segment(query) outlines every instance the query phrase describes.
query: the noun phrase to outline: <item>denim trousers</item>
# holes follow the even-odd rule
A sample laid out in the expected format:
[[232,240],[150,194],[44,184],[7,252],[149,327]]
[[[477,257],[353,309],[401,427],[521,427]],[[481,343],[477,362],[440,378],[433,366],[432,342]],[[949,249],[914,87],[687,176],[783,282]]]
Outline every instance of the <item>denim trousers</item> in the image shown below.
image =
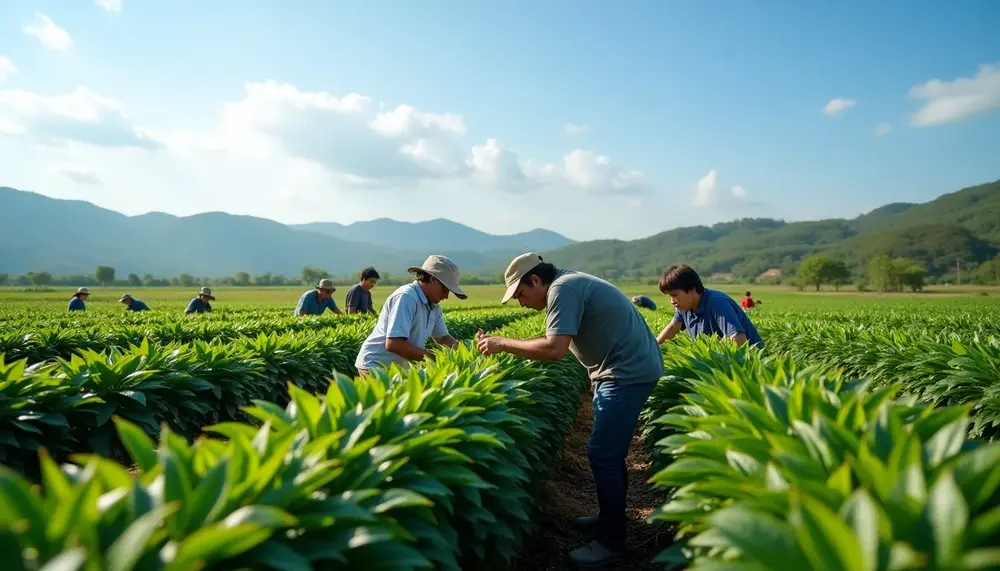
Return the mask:
[[656,384],[655,380],[646,383],[621,385],[614,381],[598,382],[594,388],[593,405],[594,419],[592,431],[588,443],[588,456],[598,496],[599,513],[595,539],[608,549],[617,551],[624,550],[626,542],[626,494],[628,486],[627,466],[625,461],[638,420],[639,415]]

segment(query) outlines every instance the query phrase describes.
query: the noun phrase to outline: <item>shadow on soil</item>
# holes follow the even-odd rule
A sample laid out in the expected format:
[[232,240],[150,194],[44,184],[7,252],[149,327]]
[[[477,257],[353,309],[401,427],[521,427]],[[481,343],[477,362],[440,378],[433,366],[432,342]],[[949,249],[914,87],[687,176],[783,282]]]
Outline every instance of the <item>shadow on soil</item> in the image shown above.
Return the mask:
[[[538,531],[527,540],[512,567],[513,571],[551,571],[577,569],[566,557],[569,551],[583,545],[591,539],[589,535],[574,528],[571,523],[573,517],[597,513],[597,498],[586,450],[592,424],[591,394],[587,391],[582,398],[575,421],[567,433],[560,464],[549,480],[544,482],[537,515]],[[652,560],[671,543],[671,529],[662,527],[657,528],[644,522],[653,510],[664,503],[665,495],[652,489],[646,482],[651,475],[649,458],[643,447],[641,437],[635,435],[626,461],[629,474],[629,486],[627,495],[628,535],[628,552],[623,559],[599,568],[611,571],[664,569],[659,565],[653,565]]]

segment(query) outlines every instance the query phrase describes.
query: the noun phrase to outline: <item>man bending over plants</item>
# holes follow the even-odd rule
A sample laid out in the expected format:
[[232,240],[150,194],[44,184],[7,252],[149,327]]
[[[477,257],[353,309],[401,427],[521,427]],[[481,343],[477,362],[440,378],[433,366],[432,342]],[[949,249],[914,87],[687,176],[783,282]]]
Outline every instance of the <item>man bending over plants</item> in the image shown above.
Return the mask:
[[687,265],[670,265],[660,279],[659,290],[670,297],[675,313],[673,318],[657,337],[657,343],[661,344],[671,339],[682,329],[686,329],[694,339],[700,334],[714,335],[732,339],[739,347],[748,342],[762,348],[763,341],[749,317],[732,298],[723,292],[704,287],[697,272]]
[[477,333],[477,347],[484,356],[504,352],[525,358],[543,361],[559,361],[569,351],[586,367],[593,386],[594,423],[587,450],[597,490],[599,514],[578,518],[575,524],[595,532],[594,540],[568,554],[575,563],[590,566],[603,564],[619,558],[625,552],[627,471],[625,460],[640,413],[657,382],[664,374],[663,359],[655,339],[639,312],[626,295],[607,281],[585,273],[557,268],[534,253],[526,253],[514,259],[505,272],[506,292],[500,303],[516,298],[521,306],[547,311],[546,334],[535,339],[514,339]]

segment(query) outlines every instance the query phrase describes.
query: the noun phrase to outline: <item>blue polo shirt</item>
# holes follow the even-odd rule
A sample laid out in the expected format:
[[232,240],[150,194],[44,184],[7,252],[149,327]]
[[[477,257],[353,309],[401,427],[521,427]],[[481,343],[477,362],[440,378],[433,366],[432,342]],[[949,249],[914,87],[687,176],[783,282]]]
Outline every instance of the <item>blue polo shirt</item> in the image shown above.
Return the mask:
[[671,322],[681,322],[694,339],[700,334],[716,335],[721,337],[728,338],[738,333],[744,333],[749,343],[763,348],[763,342],[758,332],[747,315],[731,297],[720,291],[705,288],[698,305],[694,310],[677,310]]
[[137,299],[133,299],[131,304],[125,307],[127,311],[142,311],[150,309],[147,304]]
[[317,291],[313,289],[302,294],[295,308],[293,315],[298,316],[301,310],[304,309],[307,315],[320,315],[327,309],[333,311],[337,309],[336,303],[332,296],[324,301],[319,300]]
[[81,311],[85,310],[85,303],[78,297],[74,296],[69,300],[68,307],[68,311]]
[[201,299],[200,297],[194,297],[189,303],[185,311],[187,313],[192,313],[211,312],[212,308],[210,303]]

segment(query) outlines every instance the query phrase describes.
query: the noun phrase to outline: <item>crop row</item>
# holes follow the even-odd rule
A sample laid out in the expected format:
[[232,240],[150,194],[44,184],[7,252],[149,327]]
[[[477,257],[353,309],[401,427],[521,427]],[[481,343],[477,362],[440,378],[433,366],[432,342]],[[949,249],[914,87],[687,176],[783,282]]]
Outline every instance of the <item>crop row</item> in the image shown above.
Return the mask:
[[822,364],[841,369],[847,374],[866,377],[879,386],[899,385],[904,392],[936,405],[970,405],[973,422],[971,433],[978,438],[993,439],[1000,437],[1000,337],[981,337],[975,334],[964,337],[927,331],[904,331],[881,327],[857,328],[830,323],[811,327],[793,326],[768,331],[768,341],[781,352],[804,362]]
[[0,536],[7,565],[14,569],[192,569],[210,567],[296,570],[317,569],[502,569],[516,554],[524,534],[533,529],[534,502],[541,479],[551,467],[586,384],[582,368],[576,367],[570,377],[551,373],[555,368],[505,356],[483,357],[474,349],[464,347],[439,353],[435,361],[403,372],[396,368],[356,378],[338,374],[324,394],[314,396],[290,383],[287,407],[261,401],[245,410],[257,423],[226,422],[205,429],[226,439],[199,437],[193,444],[164,426],[158,449],[140,426],[116,419],[117,433],[142,474],[130,475],[117,463],[95,455],[81,455],[62,468],[41,452],[41,486],[34,486],[13,471],[0,467]]
[[[26,359],[5,362],[0,354],[0,462],[34,474],[37,448],[44,446],[59,460],[74,452],[93,451],[112,458],[122,452],[110,421],[114,414],[138,426],[155,438],[162,423],[186,438],[197,436],[202,426],[232,420],[246,420],[239,409],[259,398],[283,406],[288,398],[285,388],[287,382],[311,392],[324,392],[333,370],[352,376],[357,373],[353,363],[372,324],[360,321],[333,329],[234,338],[212,337],[210,341],[151,343],[144,337],[137,345],[114,346],[100,353],[92,349],[74,349],[71,358],[58,358],[27,367]],[[509,323],[517,314],[494,312],[483,315],[449,316],[449,325],[454,335],[470,339],[480,327],[488,331]]]
[[[6,332],[0,332],[0,354],[5,354],[8,361],[25,359],[32,363],[58,358],[68,359],[82,350],[101,351],[141,344],[143,340],[160,345],[212,340],[226,341],[263,334],[280,334],[290,332],[315,332],[363,325],[370,329],[376,320],[371,316],[351,315],[334,318],[300,318],[284,316],[279,318],[190,320],[170,320],[91,322],[86,326],[79,324],[73,327],[28,325],[18,328],[8,326]],[[446,318],[449,330],[458,339],[472,338],[478,328],[494,329],[524,317],[525,313],[517,310],[492,309],[449,313]]]
[[705,339],[677,343],[667,359],[668,376],[662,380],[644,412],[647,443],[656,448],[654,484],[671,492],[670,500],[650,518],[676,525],[677,542],[661,554],[657,561],[696,570],[785,570],[989,569],[1000,565],[1000,445],[971,439],[967,406],[939,407],[900,395],[900,384],[877,386],[869,380],[845,376],[825,366],[803,366],[789,356],[763,356],[760,352]]

